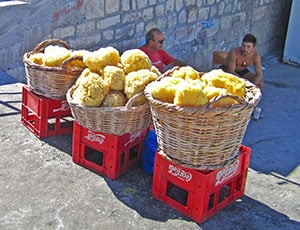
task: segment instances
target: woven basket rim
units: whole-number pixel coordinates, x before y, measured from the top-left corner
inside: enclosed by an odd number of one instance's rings
[[[26,67],[27,64],[27,68],[30,68],[42,71],[46,71],[49,72],[49,71],[62,73],[68,73],[72,72],[77,73],[82,71],[82,69],[74,68],[67,68],[67,64],[72,61],[77,59],[78,60],[82,60],[82,57],[78,56],[73,56],[66,59],[61,65],[62,66],[54,66],[52,67],[39,65],[33,62],[29,59],[29,56],[36,53],[43,53],[45,49],[48,45],[54,44],[59,45],[69,50],[71,50],[68,44],[64,41],[60,39],[47,39],[37,44],[33,50],[29,52],[26,52],[23,56],[23,61]]]
[[[159,106],[165,107],[173,111],[177,111],[191,113],[204,113],[208,112],[219,113],[228,112],[233,110],[240,109],[251,108],[256,106],[260,100],[262,96],[260,89],[255,85],[249,81],[245,79],[246,85],[246,89],[255,91],[255,93],[253,98],[249,98],[245,97],[246,98],[241,99],[236,96],[232,95],[229,94],[212,98],[206,105],[199,107],[201,106],[195,107],[189,107],[179,106],[172,103],[163,102],[159,100],[154,98],[151,93],[150,90],[151,86],[156,82],[152,82],[147,85],[144,91],[146,97],[149,101],[150,102]],[[230,106],[224,107],[216,107],[212,108],[211,105],[224,97],[229,97],[238,100],[239,104],[234,104]]]
[[[213,165],[206,165],[202,163],[202,162],[197,165],[187,162],[183,162],[163,152],[163,150],[158,149],[157,154],[159,154],[166,159],[171,162],[181,166],[184,167],[192,169],[201,170],[214,170],[219,168],[223,168],[235,162],[237,159],[239,155],[239,150],[234,154],[232,154],[232,158],[230,160],[222,162],[217,163]]]
[[[143,91],[137,94],[133,97],[128,100],[125,106],[112,107],[90,106],[85,106],[73,101],[72,96],[72,90],[74,90],[77,85],[73,85],[67,92],[66,97],[70,107],[73,116],[78,123],[85,127],[90,129],[116,135],[122,135],[126,133],[132,132],[144,129],[148,127],[152,124],[152,121],[149,102],[147,101],[143,104],[136,106],[132,106],[136,98],[143,95]]]
[[[74,102],[72,97],[71,96],[71,91],[75,90],[74,89],[74,86],[69,89],[68,90],[66,95],[67,101],[68,103],[81,109],[93,111],[94,110],[106,112],[109,111],[114,111],[118,110],[119,111],[126,112],[130,111],[139,110],[143,107],[148,107],[149,105],[149,103],[147,102],[143,104],[136,106],[132,106],[132,105],[136,98],[137,98],[142,95],[143,95],[143,92],[140,92],[132,97],[127,101],[126,105],[122,106],[109,107],[93,106],[87,106]]]
[[[30,68],[42,71],[52,72],[67,73],[78,73],[82,72],[82,69],[74,68],[66,68],[65,65],[71,61],[75,59],[79,59],[82,58],[78,56],[74,56],[67,59],[60,65],[62,66],[53,66],[55,67],[45,66],[39,65],[33,62],[29,59],[29,56],[33,53],[29,52],[26,52],[23,56],[23,61],[26,66],[27,64],[29,69]]]

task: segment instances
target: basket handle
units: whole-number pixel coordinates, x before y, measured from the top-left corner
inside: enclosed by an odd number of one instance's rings
[[[59,39],[48,39],[46,40],[45,40],[41,42],[34,48],[32,52],[40,52],[44,51],[45,47],[47,47],[49,45],[54,44],[58,44],[68,49],[69,49],[69,45],[64,41]]]
[[[224,98],[230,98],[236,100],[239,104],[244,105],[246,105],[247,107],[248,103],[244,99],[237,96],[235,95],[227,94],[225,95],[220,95],[213,98],[205,105],[205,108],[210,109],[214,104],[215,103]],[[227,107],[230,108],[232,107]]]
[[[174,66],[174,67],[170,69],[165,72],[160,76],[156,79],[156,81],[160,81],[161,79],[165,77],[172,76],[172,75],[174,71],[179,69],[181,67],[177,66]]]
[[[83,57],[81,56],[77,56],[75,55],[63,61],[61,65],[61,68],[66,68],[69,63],[75,60],[79,60],[82,61],[83,59]]]
[[[162,77],[171,76],[172,76],[172,75],[174,71],[179,69],[181,67],[177,66],[174,66],[174,67],[168,70],[164,73],[163,72]]]
[[[125,109],[130,109],[131,108],[133,103],[134,103],[136,99],[144,94],[144,91],[142,91],[138,93],[134,95],[134,96],[129,99],[125,106],[127,108]]]

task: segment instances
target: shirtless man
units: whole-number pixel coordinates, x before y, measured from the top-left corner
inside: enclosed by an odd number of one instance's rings
[[[232,49],[228,54],[224,65],[220,67],[226,72],[228,72],[250,81],[256,85],[262,90],[264,85],[263,78],[262,67],[260,55],[256,52],[255,48],[256,44],[256,40],[255,36],[251,34],[246,34],[243,39],[241,47],[237,47]],[[250,65],[254,65],[255,73],[252,73],[247,67],[252,66]]]
[[[164,41],[164,36],[162,32],[157,28],[154,28],[147,32],[146,37],[146,44],[139,48],[146,53],[149,57],[153,65],[157,67],[162,74],[164,67],[164,65],[181,66],[185,66],[185,63],[177,59],[176,59],[170,55],[164,50],[162,49]]]

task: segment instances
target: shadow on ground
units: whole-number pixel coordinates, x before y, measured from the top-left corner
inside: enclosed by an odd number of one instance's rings
[[[287,176],[295,170],[300,164],[300,159],[297,152],[300,145],[300,123],[298,123],[300,110],[298,98],[300,87],[300,79],[298,74],[300,66],[291,66],[283,64],[277,64],[270,69],[266,68],[264,72],[265,86],[263,90],[263,96],[259,105],[262,109],[264,117],[257,121],[250,120],[243,142],[243,144],[251,148],[252,152],[251,156],[250,167],[257,171],[267,174],[275,172],[283,176]]]
[[[66,135],[61,135],[57,136],[49,137],[41,139],[41,140],[45,142],[51,146],[52,146],[69,155],[70,156],[72,156],[72,134],[64,134]]]
[[[158,221],[165,222],[171,219],[177,219],[191,221],[193,221],[166,204],[152,197],[152,176],[144,173],[142,168],[136,168],[121,176],[116,180],[112,180],[108,178],[104,178],[107,184],[119,200],[131,208],[135,210],[144,218]],[[205,229],[207,227],[211,229],[215,228],[226,229],[225,225],[232,226],[235,222],[238,230],[241,225],[241,229],[259,229],[259,226],[253,226],[252,218],[255,218],[255,224],[259,223],[268,229],[278,229],[279,225],[283,229],[295,229],[299,227],[299,223],[290,219],[285,215],[276,211],[261,203],[245,195],[244,196],[231,204],[201,224],[198,225]],[[244,223],[240,223],[241,219]]]
[[[23,102],[20,100],[16,100],[12,98],[15,98],[17,96],[22,95],[22,92],[0,92],[0,96],[5,95],[10,96],[12,99],[3,101],[4,100],[0,100],[1,111],[0,112],[0,117],[4,117],[9,116],[21,114],[20,104]]]

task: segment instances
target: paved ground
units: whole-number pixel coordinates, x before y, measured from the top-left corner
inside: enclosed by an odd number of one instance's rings
[[[227,207],[202,224],[198,224],[163,203],[152,198],[151,193],[152,177],[144,173],[141,167],[130,171],[116,180],[112,180],[92,172],[73,163],[71,158],[72,146],[72,140],[71,135],[57,136],[40,140],[24,127],[20,121],[21,91],[23,84],[12,81],[8,76],[4,78],[1,72],[0,91],[0,123],[1,127],[0,142],[0,229],[164,229],[300,229],[300,158],[298,153],[300,145],[300,124],[299,120],[300,112],[299,98],[300,88],[300,67],[283,64],[278,61],[278,56],[270,55],[263,58],[265,80],[266,84],[262,100],[260,104],[263,110],[264,118],[258,121],[250,121],[242,144],[250,147],[252,151],[245,194],[242,198]]]

